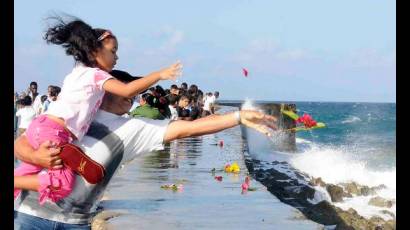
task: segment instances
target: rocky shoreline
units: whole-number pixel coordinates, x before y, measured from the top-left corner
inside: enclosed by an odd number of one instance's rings
[[[336,230],[347,229],[396,229],[396,222],[395,215],[387,210],[383,210],[383,213],[391,216],[391,219],[387,220],[377,216],[366,218],[358,214],[357,211],[351,208],[347,210],[343,210],[330,202],[323,200],[317,203],[312,202],[315,198],[315,190],[314,186],[319,186],[329,194],[332,202],[343,202],[343,198],[349,198],[355,196],[364,196],[375,195],[377,190],[385,188],[383,184],[376,187],[363,186],[355,183],[333,184],[327,184],[320,178],[310,178],[306,175],[292,171],[296,177],[291,177],[283,171],[289,172],[290,166],[285,162],[281,162],[275,161],[270,163],[262,162],[258,160],[252,159],[245,153],[245,162],[249,172],[252,177],[263,184],[266,188],[282,202],[291,205],[299,210],[309,219],[321,224],[328,226],[334,226]],[[395,204],[395,200],[389,200],[376,196],[369,200],[369,205],[388,208]],[[274,165],[277,167],[265,169],[266,164]]]

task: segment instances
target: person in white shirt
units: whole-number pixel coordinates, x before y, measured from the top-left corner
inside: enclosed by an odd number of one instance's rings
[[[30,96],[32,100],[32,102],[34,102],[36,98],[39,94],[38,91],[38,87],[37,82],[33,81],[34,82],[30,82],[29,88],[27,90],[26,95]]]
[[[177,120],[178,118],[178,113],[177,109],[176,109],[179,98],[180,97],[174,94],[169,94],[167,98],[168,98],[170,112],[171,116],[170,115],[170,120]]]
[[[16,135],[20,136],[23,132],[24,133],[27,128],[33,119],[35,118],[36,114],[34,110],[31,105],[32,105],[32,100],[30,96],[25,96],[24,98],[17,101],[17,103],[21,106],[22,106],[16,113],[16,117],[19,117],[18,134]]]
[[[215,108],[216,100],[217,100],[219,96],[219,92],[217,91],[215,91],[212,96],[211,99],[212,102],[210,106],[211,106],[211,113],[214,114],[215,114]]]
[[[53,86],[51,84],[48,88],[48,93],[47,97],[46,95],[41,96],[41,98],[45,97],[47,98],[43,101],[42,102],[41,110],[41,114],[46,112],[51,104],[55,101],[56,101],[59,93],[60,93],[61,89],[61,88],[57,86]]]
[[[205,117],[209,115],[213,114],[212,111],[212,107],[214,102],[214,98],[212,93],[210,91],[209,94],[208,92],[204,98],[203,109],[202,117]]]

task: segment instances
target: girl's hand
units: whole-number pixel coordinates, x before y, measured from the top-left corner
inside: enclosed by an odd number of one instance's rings
[[[241,110],[240,112],[241,124],[254,129],[268,136],[271,136],[271,132],[269,129],[275,130],[277,129],[277,125],[275,124],[277,120],[277,118],[273,116],[262,113],[257,111],[247,110]]]
[[[182,65],[179,60],[176,63],[170,66],[159,71],[160,79],[163,80],[175,80],[181,75],[182,71]]]

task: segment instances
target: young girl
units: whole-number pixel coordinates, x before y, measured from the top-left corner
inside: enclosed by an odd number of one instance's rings
[[[76,64],[71,73],[66,76],[58,100],[51,104],[46,113],[39,116],[31,122],[25,133],[29,142],[37,150],[42,142],[49,141],[59,146],[76,139],[81,140],[87,131],[102,101],[105,91],[121,96],[131,98],[161,80],[175,80],[181,73],[182,65],[178,62],[166,68],[152,73],[145,77],[126,84],[113,78],[108,72],[112,70],[118,59],[116,52],[118,48],[117,39],[111,31],[102,29],[94,29],[80,19],[74,19],[69,22],[64,22],[60,17],[53,17],[57,20],[57,24],[46,31],[44,38],[48,43],[60,45],[65,48],[67,54],[74,57]],[[55,202],[67,196],[71,191],[74,185],[75,175],[73,171],[66,167],[44,171],[38,166],[22,162],[19,167],[15,169],[14,195],[15,199],[23,189],[37,190],[39,194],[39,201],[41,205],[48,199]]]

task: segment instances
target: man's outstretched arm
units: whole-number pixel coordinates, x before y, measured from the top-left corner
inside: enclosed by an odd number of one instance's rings
[[[171,122],[168,127],[164,137],[164,142],[169,142],[173,140],[187,137],[204,135],[218,132],[235,126],[241,124],[254,129],[266,135],[270,135],[269,129],[275,130],[276,128],[275,123],[277,119],[272,116],[264,114],[260,112],[248,110],[241,110],[238,117],[237,112],[229,113],[221,115],[212,115],[192,121],[187,121],[179,120]]]

